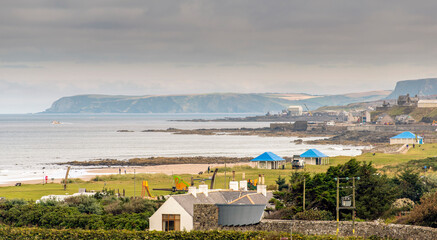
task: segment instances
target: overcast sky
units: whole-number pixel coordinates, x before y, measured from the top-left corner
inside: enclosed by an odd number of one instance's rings
[[[54,101],[63,96],[89,93],[132,95],[204,93],[215,92],[304,92],[314,94],[332,94],[373,90],[393,89],[398,80],[437,77],[437,1],[336,1],[332,0],[309,1],[264,1],[250,0],[182,1],[74,0],[68,1],[50,0],[2,0],[0,10],[0,113],[23,113],[44,111]]]

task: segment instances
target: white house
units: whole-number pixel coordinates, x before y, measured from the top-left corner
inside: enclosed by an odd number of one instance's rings
[[[269,205],[268,201],[273,197],[272,193],[266,191],[265,185],[259,185],[260,187],[257,192],[253,191],[216,190],[208,190],[207,185],[200,185],[198,190],[196,187],[189,187],[189,194],[171,195],[166,201],[149,219],[149,230],[168,231],[174,230],[179,231],[185,230],[189,231],[193,229],[193,214],[194,204],[204,203],[211,204],[234,204],[239,205],[262,204]]]

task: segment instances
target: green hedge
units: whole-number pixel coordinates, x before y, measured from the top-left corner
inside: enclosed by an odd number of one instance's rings
[[[155,239],[159,240],[164,239],[199,239],[213,240],[217,239],[224,240],[231,240],[236,239],[240,240],[253,239],[279,239],[282,237],[289,236],[289,233],[265,232],[251,232],[229,231],[212,231],[170,232],[146,231],[112,230],[92,230],[70,229],[65,229],[61,230],[57,229],[31,228],[17,228],[6,226],[2,226],[0,229],[0,233],[1,239],[42,239],[46,240],[63,239],[96,239],[100,240],[133,239]],[[337,238],[334,236],[306,236],[295,234],[293,234],[293,240],[333,240]],[[351,240],[363,238],[346,238]]]
[[[101,229],[109,230],[110,229],[143,230],[148,229],[149,218],[155,211],[159,205],[158,203],[141,199],[127,199],[107,197],[100,200],[90,197],[76,197],[64,202],[49,201],[38,204],[21,200],[12,200],[0,201],[0,224],[4,224],[13,227],[34,227],[60,229],[71,228],[77,228],[94,230]]]

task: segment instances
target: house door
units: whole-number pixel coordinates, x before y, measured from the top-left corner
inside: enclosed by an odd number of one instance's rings
[[[163,214],[162,217],[162,227],[163,231],[180,231],[180,215],[178,214]]]

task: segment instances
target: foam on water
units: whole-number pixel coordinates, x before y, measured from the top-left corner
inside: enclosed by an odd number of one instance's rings
[[[55,163],[71,161],[81,161],[110,158],[122,160],[137,157],[166,156],[215,156],[238,157],[254,157],[266,151],[271,151],[281,156],[289,156],[300,154],[310,148],[316,148],[330,156],[344,155],[353,156],[361,154],[362,147],[331,145],[297,145],[293,143],[296,137],[271,137],[220,135],[182,135],[159,132],[140,132],[146,129],[156,129],[179,128],[184,129],[213,128],[268,127],[270,123],[254,122],[173,122],[169,119],[220,118],[230,115],[211,114],[207,115],[191,114],[65,114],[50,115],[32,114],[30,115],[0,115],[0,183],[23,180],[42,179],[47,175],[49,179],[64,177],[66,167],[57,165]],[[86,169],[74,167],[71,172],[70,177],[78,177],[86,173]],[[131,130],[135,132],[116,132],[121,129]],[[51,124],[55,120],[62,124]],[[242,115],[232,115],[233,117]]]

